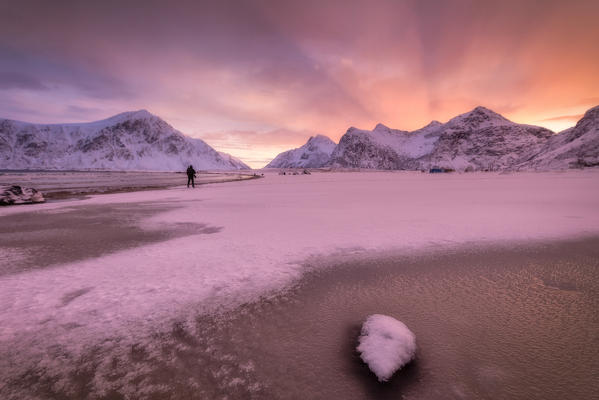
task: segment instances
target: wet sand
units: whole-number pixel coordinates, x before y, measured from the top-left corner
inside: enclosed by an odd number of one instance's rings
[[[116,337],[74,357],[56,348],[47,352],[53,363],[31,365],[25,372],[11,378],[0,392],[33,394],[43,398],[125,398],[196,399],[219,398],[242,399],[335,399],[540,399],[593,398],[599,390],[599,237],[578,240],[462,248],[416,254],[373,254],[309,260],[307,267],[319,265],[293,288],[273,298],[246,305],[221,315],[197,315],[194,323],[175,322],[170,331],[155,332],[149,340],[124,347]],[[380,384],[355,352],[361,322],[371,313],[389,314],[405,322],[417,336],[418,351],[416,360],[387,383]]]
[[[236,317],[228,329],[244,331],[244,341],[258,343],[251,353],[261,355],[257,370],[261,381],[268,381],[272,398],[415,399],[540,399],[593,398],[599,390],[599,238],[581,240],[506,246],[463,248],[448,252],[435,252],[412,257],[393,255],[367,257],[360,261],[346,260],[323,272],[316,272],[303,280],[295,293],[280,304],[263,306]],[[387,383],[381,384],[361,361],[355,350],[361,324],[372,313],[388,314],[405,322],[416,335],[419,349],[416,360]]]
[[[101,256],[130,248],[196,234],[206,234],[217,233],[222,228],[200,223],[176,223],[166,224],[150,229],[140,227],[141,220],[177,207],[177,203],[155,202],[146,203],[118,203],[106,205],[92,205],[82,204],[64,208],[58,211],[40,211],[7,215],[0,218],[2,225],[0,232],[0,276],[29,270],[49,267]]]

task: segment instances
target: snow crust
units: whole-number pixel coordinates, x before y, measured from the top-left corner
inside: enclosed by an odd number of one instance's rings
[[[198,314],[229,308],[276,292],[296,282],[306,269],[307,259],[313,269],[326,266],[318,261],[323,256],[357,257],[372,251],[416,251],[445,248],[473,243],[550,239],[599,234],[599,171],[586,170],[560,173],[532,173],[506,174],[480,173],[443,175],[408,172],[318,173],[299,177],[280,176],[267,171],[265,179],[210,185],[194,190],[183,188],[93,196],[89,199],[0,208],[0,226],[4,215],[33,212],[38,217],[79,207],[125,203],[177,204],[177,208],[143,220],[140,224],[141,229],[159,229],[167,225],[200,223],[212,228],[213,233],[193,235],[128,249],[94,258],[32,271],[0,276],[0,348],[9,349],[17,359],[36,352],[45,354],[46,348],[55,345],[76,354],[86,347],[110,337],[119,337],[120,343],[135,342],[150,332],[162,329],[175,319],[193,318]],[[0,262],[11,262],[11,255],[0,258]],[[49,230],[37,234],[53,234]]]
[[[375,314],[368,317],[363,325],[357,349],[361,354],[362,359],[381,382],[389,380],[393,374],[414,358],[416,351],[416,336],[405,324],[392,317],[378,314]]]

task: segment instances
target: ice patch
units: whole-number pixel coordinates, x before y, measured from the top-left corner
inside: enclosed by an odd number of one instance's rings
[[[379,381],[387,381],[398,370],[413,359],[416,351],[416,338],[413,332],[411,332],[405,324],[389,316],[377,314],[368,317],[363,325],[357,349],[361,354],[362,359],[376,375]]]

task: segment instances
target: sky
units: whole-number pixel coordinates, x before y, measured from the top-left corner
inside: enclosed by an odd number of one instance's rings
[[[102,119],[121,112],[147,108],[187,135],[201,138],[218,150],[233,154],[253,167],[261,167],[280,152],[304,144],[311,135],[324,134],[337,141],[351,126],[370,130],[379,122],[396,129],[414,130],[433,120],[445,121],[481,104],[516,122],[544,126],[557,132],[575,124],[587,109],[599,104],[599,0],[442,1],[262,0],[168,1],[144,0],[62,1],[0,1],[0,117],[40,123],[83,122]]]

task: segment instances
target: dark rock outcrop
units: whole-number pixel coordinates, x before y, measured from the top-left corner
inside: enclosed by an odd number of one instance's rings
[[[15,205],[21,204],[40,203],[44,202],[45,200],[42,193],[32,188],[27,188],[16,185],[11,186],[0,186],[0,206]]]

